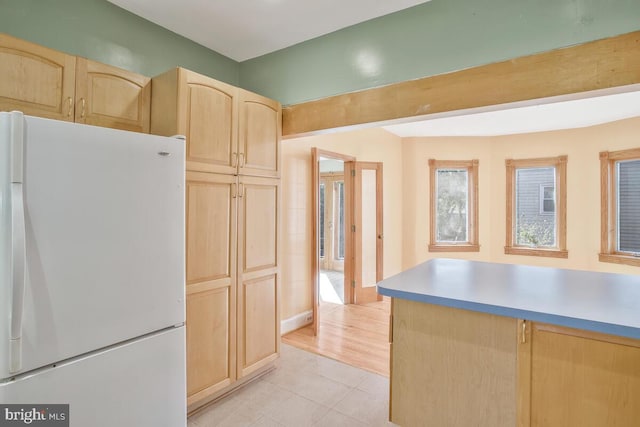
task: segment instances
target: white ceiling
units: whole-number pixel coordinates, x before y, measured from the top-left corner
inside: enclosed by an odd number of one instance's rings
[[[237,61],[242,61],[256,57],[368,20],[426,2],[421,0],[208,0],[107,0],[116,5]]]
[[[640,116],[640,91],[614,94],[535,105],[524,106],[496,111],[466,114],[462,112],[455,116],[430,119],[422,121],[386,126],[383,129],[402,137],[465,136],[492,136],[538,132],[585,127]]]

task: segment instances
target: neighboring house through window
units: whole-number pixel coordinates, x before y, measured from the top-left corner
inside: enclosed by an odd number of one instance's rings
[[[478,160],[462,161],[439,160],[429,159],[430,177],[430,237],[429,252],[479,251],[478,234]]]
[[[568,254],[566,248],[566,155],[552,158],[528,159],[514,160],[510,159],[506,161],[507,178],[507,220],[505,254],[511,254],[545,256],[566,258]]]
[[[599,257],[600,261],[640,266],[640,148],[634,149],[600,153],[601,171],[601,252]]]

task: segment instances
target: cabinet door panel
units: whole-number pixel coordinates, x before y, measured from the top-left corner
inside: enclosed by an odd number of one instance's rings
[[[241,234],[240,249],[242,253],[241,272],[246,273],[276,266],[278,246],[277,242],[278,226],[278,204],[279,180],[250,180],[243,177],[241,184],[242,197],[240,199],[243,214],[241,226],[243,233]]]
[[[533,324],[531,343],[531,387],[530,406],[531,426],[637,426],[640,418],[640,341],[542,324]]]
[[[281,112],[280,104],[274,101],[246,91],[242,91],[240,102],[240,138],[239,142],[241,155],[240,162],[240,174],[247,175],[274,177],[280,176],[280,164]]]
[[[186,239],[186,279],[187,287],[205,282],[220,282],[229,283],[235,276],[235,241],[236,207],[235,194],[236,188],[235,177],[224,175],[188,172],[186,186],[186,216],[187,220]]]
[[[242,320],[240,367],[239,376],[243,376],[263,366],[277,356],[278,348],[277,277],[274,273],[269,276],[243,281],[239,297],[240,309]]]
[[[238,220],[238,284],[239,288],[238,313],[238,377],[245,376],[259,369],[277,358],[279,351],[279,271],[278,267],[279,255],[279,180],[253,177],[240,177]]]
[[[150,99],[151,93],[150,78],[111,66],[81,58],[77,58],[76,85],[76,122],[105,127],[148,133],[150,124]]]
[[[232,286],[225,286],[187,295],[186,318],[187,343],[187,388],[188,404],[195,402],[222,389],[232,383],[235,379],[235,347],[234,324],[235,314],[233,292]]]
[[[76,57],[2,34],[0,34],[0,111],[7,111],[18,110],[30,115],[68,121],[74,121],[73,107]]]
[[[236,149],[237,121],[236,88],[203,76],[185,71],[185,80],[184,89],[186,93],[185,107],[187,146],[187,170],[193,170],[231,174],[236,173],[237,156]]]

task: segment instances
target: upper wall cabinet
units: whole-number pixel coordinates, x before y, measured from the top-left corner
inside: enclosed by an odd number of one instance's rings
[[[148,133],[150,128],[150,101],[151,91],[150,78],[111,66],[82,58],[77,58],[76,71],[76,105],[75,112],[76,122],[125,130]]]
[[[139,132],[149,132],[150,122],[150,78],[111,66],[66,54],[2,34],[0,34],[0,111],[18,110],[30,115]]]
[[[0,110],[5,111],[18,110],[30,115],[69,121],[74,121],[74,94],[76,57],[2,34],[0,34]]]
[[[176,68],[154,78],[152,82],[152,120],[151,129],[152,133],[169,136],[178,134],[187,136],[186,161],[187,170],[228,174],[236,174],[238,158],[236,145],[237,137],[237,89],[232,86],[181,68]]]
[[[180,68],[176,68],[154,78],[152,86],[152,110],[151,129],[152,133],[163,135],[181,134],[187,136],[186,170],[196,171],[271,177],[280,177],[280,164],[281,106],[277,102],[196,73]]]
[[[281,108],[278,102],[244,90],[239,89],[239,127],[240,131],[239,138],[239,166],[240,174],[271,177],[278,177],[280,173],[280,162],[279,141],[281,137]]]

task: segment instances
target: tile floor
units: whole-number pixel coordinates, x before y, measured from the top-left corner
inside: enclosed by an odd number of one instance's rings
[[[359,369],[328,358],[301,350],[283,343],[281,349],[281,356],[276,363],[276,369],[188,419],[188,427],[218,427],[233,426],[262,427],[272,426],[283,427],[328,426],[334,427],[367,426],[395,426],[387,420],[388,412],[388,378]]]

